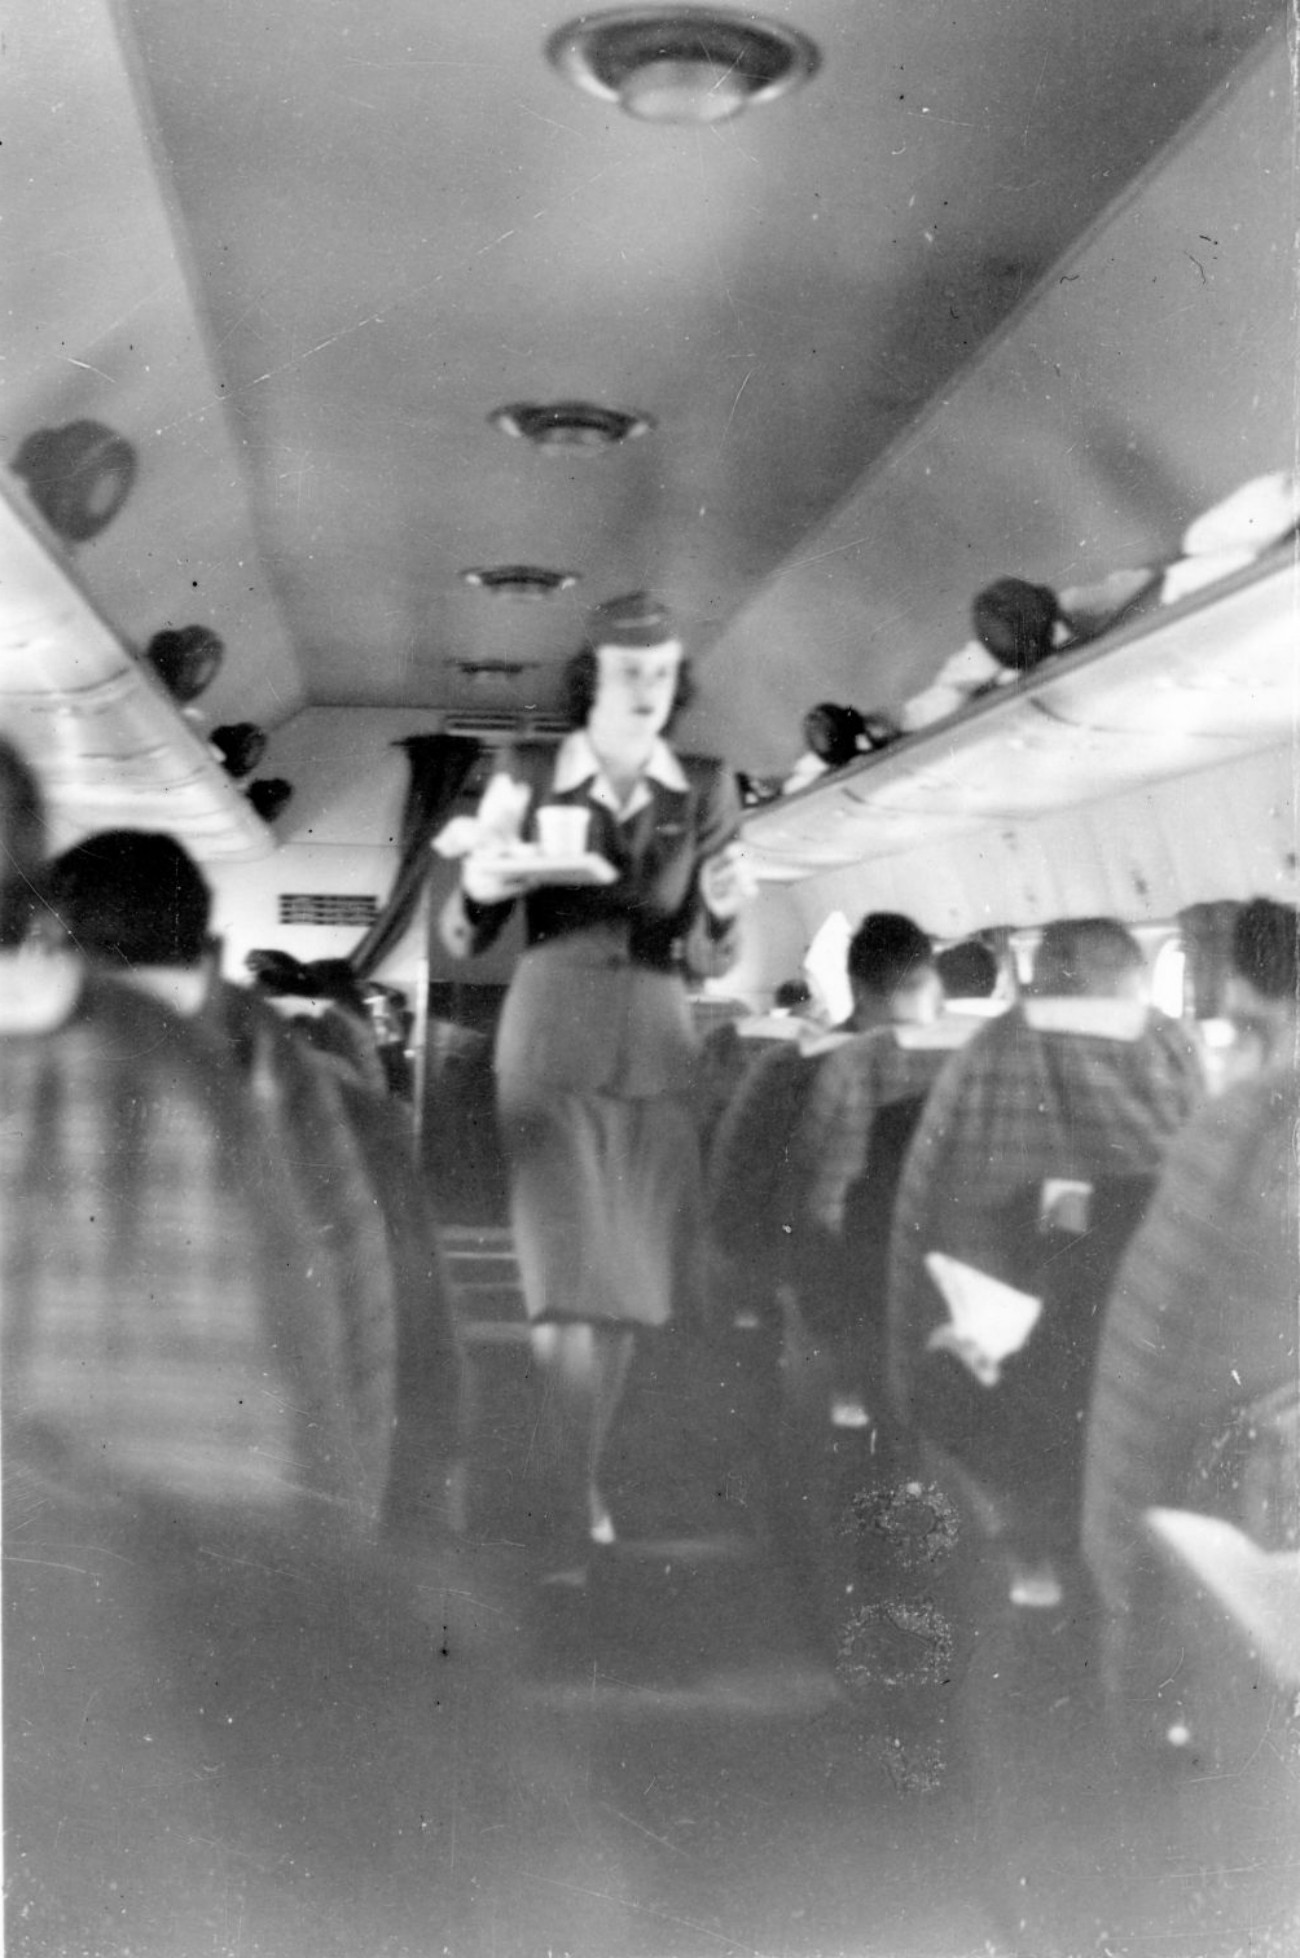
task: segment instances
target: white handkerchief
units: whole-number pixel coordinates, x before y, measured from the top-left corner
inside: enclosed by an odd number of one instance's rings
[[[431,847],[441,856],[451,858],[463,856],[480,849],[502,849],[516,844],[520,837],[531,794],[528,784],[516,781],[503,770],[490,776],[475,815],[453,817],[433,838]]]
[[[1300,1687],[1300,1551],[1265,1551],[1228,1521],[1197,1513],[1158,1508],[1145,1511],[1146,1522],[1159,1543],[1204,1586],[1249,1639],[1277,1681],[1292,1687]]]
[[[951,1351],[984,1385],[995,1386],[1001,1378],[1001,1363],[1023,1348],[1041,1313],[1042,1301],[941,1252],[926,1253],[925,1264],[943,1296],[951,1316],[949,1323],[934,1329],[927,1342],[927,1351]]]

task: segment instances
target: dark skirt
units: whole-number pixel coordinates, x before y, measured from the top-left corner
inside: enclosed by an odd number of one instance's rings
[[[501,1135],[510,1176],[512,1219],[527,1311],[533,1320],[599,1322],[656,1327],[695,1307],[700,1295],[699,1263],[702,1249],[701,1162],[691,1102],[678,1094],[628,1098],[529,1084],[501,1094]]]

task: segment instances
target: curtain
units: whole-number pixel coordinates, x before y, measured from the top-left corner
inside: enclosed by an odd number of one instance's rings
[[[1240,902],[1228,900],[1195,904],[1179,911],[1178,918],[1186,959],[1185,1001],[1194,1019],[1213,1018],[1222,1012],[1227,981],[1232,968],[1232,937],[1235,920],[1241,909]]]
[[[403,936],[413,917],[426,880],[430,841],[445,823],[478,758],[481,744],[472,739],[441,734],[411,736],[395,744],[407,750],[410,778],[401,820],[399,868],[384,908],[349,957],[349,965],[359,981],[369,977]]]

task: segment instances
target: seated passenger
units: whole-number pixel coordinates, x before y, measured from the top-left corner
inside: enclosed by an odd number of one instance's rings
[[[141,989],[88,971],[72,946],[34,944],[28,929],[44,879],[37,784],[0,740],[0,1417],[5,1500],[6,1923],[31,1950],[199,1951],[231,1912],[250,1949],[291,1949],[303,1927],[317,1949],[365,1895],[365,1933],[352,1920],[344,1941],[403,1941],[374,1923],[391,1871],[404,1861],[420,1882],[422,1914],[453,1938],[490,1876],[472,1841],[456,1843],[457,1808],[484,1795],[486,1771],[509,1814],[501,1681],[487,1694],[480,1678],[483,1627],[502,1613],[375,1547],[364,1435],[359,1437],[344,1332],[313,1279],[315,1222],[227,1052]]]
[[[1228,1017],[1235,1023],[1244,1050],[1235,1063],[1245,1072],[1293,1059],[1297,1020],[1297,989],[1300,984],[1300,921],[1294,908],[1260,896],[1242,906],[1234,921],[1231,944],[1231,969],[1223,1002]]]
[[[320,960],[304,963],[279,950],[265,949],[249,952],[245,962],[260,992],[272,1001],[303,1041],[355,1075],[362,1086],[374,1092],[386,1092],[388,1081],[373,1024],[359,983],[346,960]]]
[[[882,912],[865,918],[850,946],[847,961],[854,1004],[849,1020],[820,1034],[807,1027],[797,1039],[777,1042],[747,1069],[715,1129],[708,1176],[710,1228],[715,1245],[744,1268],[758,1272],[769,1296],[787,1271],[789,1242],[801,1206],[791,1176],[791,1149],[807,1092],[824,1057],[853,1034],[893,1018],[923,1018],[936,1008],[941,994],[930,963],[930,941],[908,919]],[[853,977],[855,944],[863,976],[861,984]]]
[[[828,1350],[844,1402],[843,1419],[854,1404],[883,1416],[883,1325],[886,1258],[894,1195],[905,1152],[924,1100],[950,1054],[975,1032],[977,1022],[945,1014],[931,941],[911,920],[892,914],[871,914],[849,943],[848,969],[854,1000],[853,1035],[820,1060],[790,1146],[792,1188],[800,1194],[798,1216],[791,1220],[790,1242],[793,1288],[802,1328]]]
[[[1138,1857],[1140,1874],[1158,1887],[1164,1907],[1186,1889],[1181,1871],[1209,1867],[1218,1873],[1195,1887],[1231,1929],[1249,1920],[1268,1949],[1267,1913],[1296,1906],[1300,1877],[1296,1866],[1295,1691],[1300,1679],[1294,1609],[1296,1551],[1300,1551],[1297,1421],[1300,1240],[1295,1140],[1300,1100],[1290,1059],[1207,1103],[1172,1146],[1156,1196],[1123,1261],[1102,1332],[1088,1429],[1082,1524],[1083,1550],[1104,1607],[1101,1668],[1112,1733],[1131,1803],[1129,1853],[1135,1854],[1135,1825],[1171,1822],[1177,1880],[1170,1885],[1163,1842]],[[1219,1583],[1229,1608],[1218,1606],[1201,1573],[1180,1578],[1159,1548],[1149,1513],[1157,1507],[1223,1518],[1269,1552],[1291,1552],[1291,1602],[1273,1592],[1278,1635],[1274,1651],[1251,1622],[1248,1570],[1226,1569]]]
[[[896,1413],[962,1466],[958,1478],[984,1526],[1012,1558],[1012,1592],[1018,1602],[1052,1604],[1059,1595],[1059,1578],[1046,1566],[1071,1557],[1076,1544],[1081,1431],[1100,1311],[1119,1252],[1147,1200],[1170,1139],[1190,1112],[1199,1086],[1195,1063],[1180,1030],[1144,1005],[1142,953],[1128,932],[1112,920],[1091,919],[1048,926],[1038,950],[1031,997],[987,1025],[947,1067],[927,1103],[901,1178],[891,1253],[887,1335],[889,1387]]]
[[[209,933],[211,893],[200,871],[179,843],[165,835],[120,830],[92,836],[56,860],[49,875],[49,906],[70,937],[96,966],[152,993],[183,1016],[223,1066],[233,1061],[270,1146],[295,1177],[313,1228],[306,1259],[315,1293],[343,1330],[357,1430],[357,1489],[376,1499],[388,1485],[390,1509],[400,1481],[404,1511],[416,1500],[428,1521],[436,1515],[457,1450],[457,1355],[432,1218],[415,1171],[412,1146],[402,1111],[382,1093],[367,1091],[358,1072],[301,1044],[273,1010],[255,995],[220,979]],[[399,1406],[398,1461],[392,1461],[394,1403]]]
[[[1213,1459],[1243,1412],[1278,1392],[1297,1393],[1300,1274],[1294,1141],[1300,1091],[1290,1062],[1237,1085],[1204,1107],[1172,1148],[1155,1198],[1119,1272],[1102,1333],[1088,1429],[1082,1543],[1108,1615],[1106,1680],[1125,1730],[1140,1718],[1145,1738],[1162,1704],[1170,1726],[1185,1683],[1169,1658],[1168,1588],[1145,1519],[1153,1506],[1184,1508],[1217,1515],[1277,1538],[1268,1548],[1296,1547],[1295,1460],[1291,1459],[1291,1514],[1272,1518],[1244,1514],[1245,1493],[1235,1477],[1216,1477]]]
[[[71,950],[16,946],[5,953],[4,1019],[0,1026],[0,1099],[7,1113],[0,1141],[6,1403],[11,1435],[108,1490],[122,1483],[280,1506],[309,1494],[363,1510],[355,1432],[336,1326],[322,1315],[310,1281],[310,1242],[300,1200],[221,1057],[155,1000],[87,973]],[[29,881],[5,901],[30,915]]]
[[[711,1028],[702,1038],[697,1059],[695,1095],[702,1151],[707,1155],[718,1125],[750,1067],[761,1055],[789,1042],[812,1039],[823,1031],[809,1015],[813,993],[804,980],[788,980],[777,986],[769,1012],[746,1012]]]
[[[936,966],[949,1010],[982,1014],[1001,1011],[1005,1003],[996,999],[1000,973],[997,955],[982,939],[971,938],[949,946],[936,955]]]

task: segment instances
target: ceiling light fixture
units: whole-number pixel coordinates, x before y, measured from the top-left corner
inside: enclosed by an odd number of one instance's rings
[[[465,583],[495,595],[527,599],[548,598],[570,589],[579,582],[578,574],[522,564],[508,564],[497,566],[466,569],[459,574]]]
[[[821,59],[814,44],[803,34],[759,17],[718,10],[624,8],[581,17],[556,32],[547,43],[547,59],[575,86],[606,101],[617,102],[629,115],[651,122],[704,124],[723,120],[754,104],[769,101],[801,84],[815,72]]]
[[[492,425],[509,435],[527,440],[543,450],[593,453],[615,447],[648,431],[655,425],[651,416],[616,410],[581,401],[562,401],[551,404],[521,403],[508,405],[494,411],[488,418]]]

